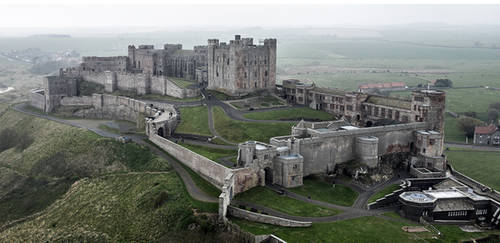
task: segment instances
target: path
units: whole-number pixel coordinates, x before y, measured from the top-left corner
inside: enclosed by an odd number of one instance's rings
[[[443,145],[446,147],[451,147],[464,149],[468,149],[480,151],[487,151],[496,152],[500,152],[500,147],[487,146],[483,146],[471,144],[458,143],[452,142],[447,142]]]
[[[390,181],[368,189],[364,192],[371,192],[371,194],[366,193],[366,197],[358,198],[352,207],[341,206],[311,199],[294,193],[278,186],[270,186],[275,190],[285,190],[288,197],[323,207],[331,208],[343,211],[342,213],[336,215],[325,217],[305,217],[289,215],[263,206],[254,204],[247,202],[240,202],[234,199],[232,205],[243,205],[255,208],[270,215],[276,216],[289,219],[301,221],[320,222],[331,222],[361,217],[368,216],[376,216],[391,210],[370,210],[362,209],[370,195],[384,188],[385,184],[394,183],[391,179]],[[156,147],[144,141],[146,136],[136,135],[128,135],[133,141],[146,146],[152,150],[155,154],[164,158],[171,164],[173,168],[179,175],[183,181],[190,196],[195,199],[200,201],[217,203],[219,199],[208,195],[197,186],[189,174],[175,159]],[[77,122],[54,117],[44,114],[37,113],[29,110],[26,110],[24,104],[18,104],[13,107],[14,110],[27,114],[61,123],[72,126],[90,130],[102,136],[107,137],[115,138],[120,135],[111,132],[102,130],[81,122]],[[363,190],[353,185],[349,185],[357,190]],[[364,195],[363,192],[359,196]]]
[[[217,203],[219,198],[212,197],[208,195],[199,188],[195,183],[187,171],[174,159],[168,155],[163,151],[152,145],[144,141],[145,136],[137,135],[127,135],[135,142],[146,146],[151,149],[151,151],[165,159],[169,162],[173,168],[179,175],[183,181],[190,196],[195,199],[200,201]],[[54,117],[44,114],[37,113],[29,110],[25,110],[25,104],[20,104],[13,106],[14,110],[27,114],[41,118],[46,119],[64,124],[71,126],[85,129],[90,130],[104,137],[115,138],[121,135],[90,126],[88,126],[84,123],[67,120]]]

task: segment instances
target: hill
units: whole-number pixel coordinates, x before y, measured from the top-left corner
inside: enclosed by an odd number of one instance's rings
[[[177,174],[172,170],[167,161],[151,153],[148,148],[134,143],[121,144],[111,139],[101,137],[89,131],[26,115],[8,109],[0,118],[0,241],[105,241],[149,241],[153,239],[172,241],[184,238],[190,242],[209,240],[220,241],[221,234],[213,231],[214,226],[213,219],[218,205],[195,201],[189,196]]]

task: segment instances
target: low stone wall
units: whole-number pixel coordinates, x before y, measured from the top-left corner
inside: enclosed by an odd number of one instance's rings
[[[45,101],[46,103],[45,97],[42,90],[37,90],[30,93],[30,105],[43,111],[45,111]]]
[[[308,222],[296,221],[277,217],[256,213],[230,206],[229,205],[228,210],[228,214],[236,217],[245,219],[251,221],[269,224],[287,227],[310,227],[312,224],[312,222]]]
[[[94,97],[92,96],[72,96],[70,97],[64,97],[61,101],[61,106],[86,106],[93,105],[94,103]]]
[[[418,178],[442,178],[445,172],[433,172],[431,171],[427,172],[423,172],[418,169],[420,168],[416,168],[412,166],[411,168],[410,166],[410,175],[411,175]]]
[[[224,185],[224,180],[232,171],[228,168],[213,161],[190,150],[184,147],[155,134],[151,134],[149,138],[151,141],[176,158],[194,171],[201,175],[211,183],[215,186],[221,190]]]

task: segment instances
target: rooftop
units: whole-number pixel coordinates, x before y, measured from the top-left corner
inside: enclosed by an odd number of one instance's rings
[[[499,128],[494,125],[495,124],[491,124],[487,126],[477,126],[476,125],[474,134],[491,134],[497,131],[498,129]]]

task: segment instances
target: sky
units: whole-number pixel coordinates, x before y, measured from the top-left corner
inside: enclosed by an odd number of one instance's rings
[[[0,4],[0,32],[5,33],[20,31],[24,29],[49,28],[53,29],[64,28],[106,28],[117,27],[116,30],[128,27],[165,27],[180,28],[188,26],[195,27],[215,26],[228,27],[296,27],[313,26],[317,27],[340,26],[370,26],[401,25],[417,23],[439,23],[453,25],[500,25],[500,5],[462,5],[422,4],[417,5],[387,4],[395,1],[390,0],[374,5],[368,5],[360,0],[354,0],[354,4],[346,4],[341,0],[334,0],[333,4],[324,4],[332,1],[314,0],[305,1],[293,0],[284,1],[278,0],[237,2],[222,0],[208,1],[192,0],[185,0],[181,1],[169,0],[164,4],[157,0],[144,0],[140,1],[126,0],[117,1],[113,0],[74,0],[68,4],[61,0],[34,1],[30,0],[2,0]],[[424,3],[429,2],[441,3],[450,1],[434,1],[420,0]]]

